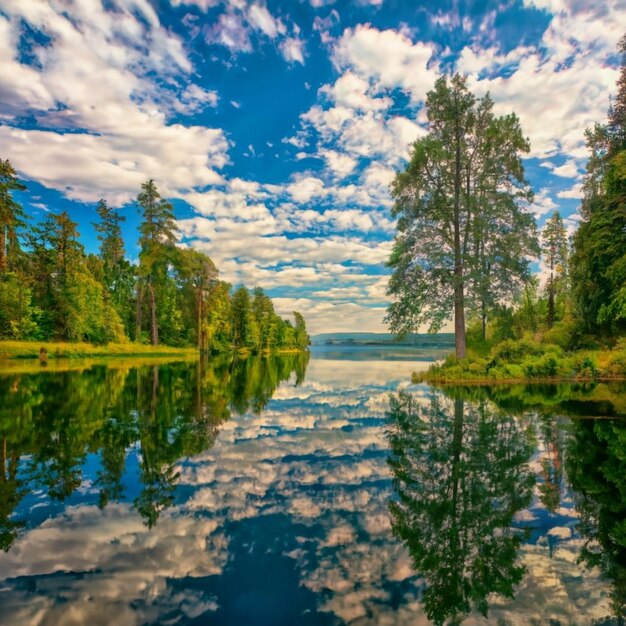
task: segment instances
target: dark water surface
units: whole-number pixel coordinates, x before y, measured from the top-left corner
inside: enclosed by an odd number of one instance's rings
[[[618,624],[626,606],[626,389],[619,385],[560,385],[437,390],[409,384],[411,371],[427,366],[433,355],[398,351],[385,355],[333,348],[302,355],[234,362],[147,364],[123,361],[68,371],[0,372],[0,548],[0,623],[15,626],[180,624],[277,625],[568,624]]]

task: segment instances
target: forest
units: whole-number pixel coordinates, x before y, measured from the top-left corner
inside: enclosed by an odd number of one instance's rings
[[[526,178],[522,158],[531,148],[514,113],[497,117],[490,95],[478,98],[470,92],[463,76],[440,77],[425,100],[430,133],[414,142],[406,170],[398,172],[391,186],[397,230],[389,265],[393,271],[387,292],[393,299],[386,318],[392,331],[400,336],[426,326],[430,332],[438,332],[453,315],[456,354],[418,378],[441,382],[570,377],[626,377],[626,36],[620,41],[621,71],[606,121],[584,132],[589,153],[577,228],[571,237],[559,211],[553,211],[540,230],[532,213],[533,191]],[[542,281],[530,263],[542,261]]]
[[[303,316],[294,311],[294,324],[277,316],[271,299],[258,287],[251,292],[243,285],[236,288],[218,278],[218,270],[208,255],[179,244],[172,203],[161,197],[153,179],[142,184],[136,203],[142,218],[139,228],[139,260],[136,265],[128,260],[122,235],[123,215],[102,200],[96,205],[97,221],[93,223],[99,242],[98,254],[87,253],[80,240],[77,225],[66,212],[49,213],[39,223],[31,223],[14,195],[25,190],[9,160],[0,160],[0,339],[51,341],[90,342],[94,344],[128,343],[174,346],[195,346],[202,352],[236,351],[257,354],[289,350],[306,350],[310,342]]]

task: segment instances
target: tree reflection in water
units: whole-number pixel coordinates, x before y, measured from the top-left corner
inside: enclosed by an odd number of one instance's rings
[[[459,624],[474,608],[487,616],[489,594],[495,593],[511,598],[524,573],[524,567],[518,563],[518,548],[522,539],[522,531],[513,527],[514,514],[529,505],[535,480],[527,465],[532,449],[528,437],[518,421],[495,410],[487,402],[467,403],[458,395],[450,400],[437,393],[427,400],[404,393],[391,398],[390,424],[388,434],[391,450],[389,463],[393,473],[395,496],[390,504],[393,532],[407,545],[416,569],[425,579],[424,604],[427,615],[436,624]]]
[[[585,540],[579,559],[589,567],[599,567],[610,583],[613,615],[623,624],[626,617],[626,422],[619,420],[580,420],[574,423],[567,456],[566,467],[571,484],[576,493],[576,507],[580,516],[578,531]]]
[[[126,496],[123,482],[129,450],[135,450],[139,461],[140,491],[133,504],[149,527],[156,524],[161,512],[172,503],[177,477],[176,464],[179,459],[202,452],[213,445],[221,424],[234,413],[261,412],[280,383],[294,376],[296,385],[302,383],[309,358],[308,352],[242,360],[225,359],[134,368],[130,365],[111,367],[100,365],[77,371],[0,375],[0,547],[7,551],[25,522],[12,516],[26,493],[42,489],[52,500],[65,501],[82,485],[84,465],[89,454],[97,456],[98,470],[94,486],[98,491],[98,503],[101,508]]]

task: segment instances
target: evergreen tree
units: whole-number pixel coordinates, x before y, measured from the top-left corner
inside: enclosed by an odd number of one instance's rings
[[[21,208],[12,198],[13,191],[23,189],[8,161],[0,161],[0,215],[3,219],[2,270],[0,274],[0,339],[51,339],[102,343],[134,339],[141,342],[144,308],[150,315],[149,329],[151,342],[175,346],[196,345],[200,351],[223,352],[234,348],[267,353],[286,348],[306,349],[308,342],[304,320],[297,318],[297,329],[276,315],[272,301],[261,289],[255,289],[254,300],[243,286],[231,297],[229,284],[217,280],[218,271],[210,257],[200,251],[178,247],[173,206],[161,197],[152,179],[144,183],[137,199],[143,218],[140,228],[140,262],[138,267],[126,260],[122,232],[124,217],[102,200],[95,206],[99,220],[93,224],[99,241],[98,254],[86,254],[75,223],[66,211],[48,217],[26,229]],[[25,250],[20,252],[17,232],[23,227]]]
[[[14,191],[22,191],[27,188],[17,179],[16,173],[9,161],[0,159],[0,274],[9,271],[14,271],[17,257],[20,248],[18,236],[20,231],[24,226],[25,215],[21,206],[13,197]]]
[[[154,182],[151,178],[143,184],[137,199],[142,214],[143,220],[139,228],[141,245],[137,299],[136,338],[141,338],[143,296],[146,288],[148,292],[150,316],[150,337],[152,345],[157,345],[159,340],[158,330],[157,297],[156,293],[159,286],[167,280],[167,274],[171,251],[176,241],[176,228],[173,207],[169,202],[161,198]]]
[[[265,351],[269,351],[276,345],[276,333],[280,318],[276,315],[272,301],[264,292],[260,287],[254,288],[254,296],[252,304],[254,315],[259,331],[259,343],[257,347],[258,352]]]
[[[233,319],[231,307],[230,284],[223,281],[217,281],[209,288],[205,309],[206,350],[216,352],[226,351],[229,350],[232,344],[232,333]]]
[[[587,145],[590,152],[584,186],[584,196],[581,208],[582,220],[573,240],[574,248],[571,263],[573,294],[578,313],[582,322],[588,329],[601,328],[623,331],[626,327],[626,36],[620,42],[619,49],[622,55],[621,73],[618,82],[618,92],[609,112],[609,119],[606,125],[597,125],[586,133]]]
[[[310,343],[310,338],[307,332],[305,320],[301,314],[295,311],[293,313],[295,321],[294,342],[296,348],[300,350],[306,350],[311,342]]]
[[[231,303],[232,317],[232,338],[233,346],[237,349],[245,348],[251,350],[256,350],[259,343],[259,328],[252,309],[250,295],[248,290],[244,286],[240,286],[233,295]]]
[[[567,232],[559,212],[555,211],[551,217],[547,220],[542,233],[544,258],[550,271],[547,288],[548,298],[548,306],[547,323],[549,328],[553,326],[556,314],[556,298],[558,289],[563,289],[568,273],[568,243]]]

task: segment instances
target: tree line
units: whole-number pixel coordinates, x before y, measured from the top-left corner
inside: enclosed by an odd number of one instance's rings
[[[549,333],[565,348],[576,348],[592,338],[615,339],[626,332],[626,36],[619,44],[622,61],[617,94],[610,108],[607,122],[585,132],[590,154],[584,184],[580,226],[571,239],[558,210],[553,213],[540,233],[531,210],[533,192],[525,177],[522,156],[531,149],[515,114],[496,116],[490,96],[474,97],[462,76],[440,77],[425,99],[430,132],[413,144],[409,163],[392,181],[393,213],[397,220],[397,232],[388,265],[393,269],[387,293],[394,298],[386,318],[393,333],[402,334],[427,326],[430,332],[437,332],[451,316],[454,321],[456,358],[465,358],[468,333],[480,341],[519,338],[526,333]],[[548,277],[543,288],[530,270],[530,260],[542,256]]]
[[[153,179],[143,183],[136,202],[142,218],[139,228],[139,262],[133,263],[127,259],[122,232],[125,217],[101,199],[96,208],[98,220],[93,224],[99,243],[98,253],[87,253],[80,240],[77,225],[66,212],[50,213],[37,224],[29,223],[23,208],[15,198],[15,193],[26,189],[8,160],[0,160],[0,339],[89,341],[97,344],[128,341],[175,346],[195,345],[202,351],[222,352],[234,349],[260,353],[278,350],[305,350],[310,342],[302,314],[294,312],[294,324],[276,314],[272,300],[258,287],[251,292],[243,285],[234,290],[227,282],[219,280],[217,269],[210,256],[179,244],[172,203],[161,196]]]

